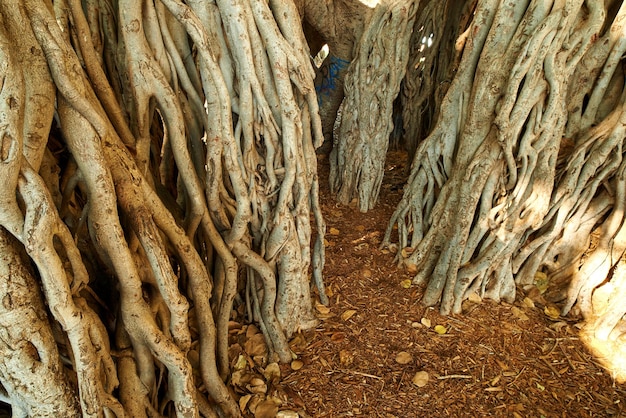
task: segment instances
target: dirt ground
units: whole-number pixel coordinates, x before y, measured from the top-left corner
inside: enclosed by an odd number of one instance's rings
[[[406,155],[393,151],[388,158],[379,206],[365,215],[350,207],[339,206],[330,196],[327,185],[328,169],[327,156],[319,156],[323,209],[327,225],[327,252],[325,282],[331,301],[328,307],[318,306],[319,326],[314,330],[296,336],[290,346],[299,358],[291,364],[280,366],[281,378],[268,379],[262,390],[266,397],[255,395],[255,387],[240,381],[240,404],[247,415],[258,418],[274,416],[287,417],[473,417],[492,416],[515,417],[603,417],[626,416],[626,386],[614,382],[609,373],[600,367],[579,339],[576,318],[560,318],[537,298],[520,293],[514,305],[466,300],[463,315],[441,316],[436,308],[426,308],[419,303],[423,289],[410,284],[411,275],[395,266],[393,255],[379,247],[387,222],[401,196],[406,174]],[[257,405],[273,400],[273,407],[265,409]],[[258,366],[258,376],[270,369]]]

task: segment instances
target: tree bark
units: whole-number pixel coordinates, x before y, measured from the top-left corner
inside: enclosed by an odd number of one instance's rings
[[[393,129],[393,103],[400,89],[400,83],[406,71],[410,36],[419,2],[406,0],[382,2],[376,7],[359,44],[355,59],[349,68],[345,86],[346,96],[342,104],[337,135],[330,158],[331,166],[330,179],[331,191],[335,193],[340,203],[348,204],[353,198],[357,198],[360,211],[365,212],[373,207],[377,201],[384,172],[384,163],[390,134]]]

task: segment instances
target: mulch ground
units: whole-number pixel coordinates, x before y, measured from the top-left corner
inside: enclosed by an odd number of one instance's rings
[[[379,248],[388,220],[401,196],[407,169],[406,155],[393,151],[389,154],[379,206],[364,215],[353,207],[340,206],[331,198],[327,187],[328,165],[326,156],[320,156],[320,171],[323,209],[328,229],[325,281],[331,301],[328,307],[318,306],[319,325],[316,329],[296,336],[290,345],[299,358],[291,365],[281,365],[281,380],[267,387],[266,395],[278,403],[279,417],[432,417],[436,416],[577,417],[626,416],[626,385],[615,383],[608,372],[600,367],[581,342],[576,318],[561,318],[550,314],[549,308],[519,292],[518,300],[512,305],[487,301],[465,301],[463,315],[441,316],[436,308],[427,308],[419,303],[423,289],[406,283],[413,277],[394,263],[393,254]],[[261,409],[253,415],[244,407],[249,416],[265,416]]]

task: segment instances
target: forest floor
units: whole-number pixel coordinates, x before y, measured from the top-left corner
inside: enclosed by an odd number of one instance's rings
[[[321,200],[327,224],[325,282],[331,301],[328,307],[316,306],[320,325],[314,330],[296,335],[290,346],[299,358],[290,365],[281,366],[281,379],[268,387],[266,394],[280,400],[278,410],[281,417],[471,417],[494,416],[519,417],[597,417],[626,416],[626,385],[616,383],[587,350],[580,339],[576,318],[562,318],[536,291],[534,296],[519,292],[514,305],[487,301],[465,301],[462,315],[441,316],[436,308],[427,308],[419,303],[423,289],[410,283],[411,275],[397,266],[392,253],[379,248],[389,219],[401,197],[407,171],[406,155],[390,151],[378,206],[367,214],[360,213],[356,208],[337,205],[328,192],[328,157],[320,155]],[[273,415],[263,413],[261,408],[252,416],[261,417]]]

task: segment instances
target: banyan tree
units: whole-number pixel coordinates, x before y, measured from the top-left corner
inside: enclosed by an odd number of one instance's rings
[[[547,297],[561,304],[564,316],[575,307],[585,317],[589,342],[611,342],[610,350],[621,349],[626,284],[622,257],[626,248],[624,217],[626,182],[623,146],[626,135],[625,97],[626,7],[621,1],[393,0],[213,0],[2,0],[0,16],[0,401],[10,405],[14,416],[208,416],[241,416],[240,408],[228,386],[235,366],[229,355],[229,323],[236,310],[261,330],[270,362],[291,362],[290,337],[316,325],[313,302],[328,303],[322,279],[325,227],[319,203],[319,182],[327,180],[340,203],[356,201],[361,212],[377,204],[390,133],[400,128],[413,162],[403,197],[392,218],[382,244],[397,249],[397,259],[425,285],[424,304],[440,306],[442,313],[457,313],[470,294],[511,302],[520,288],[547,280]],[[330,179],[318,179],[316,150],[325,142],[332,147]],[[311,59],[325,42],[331,50],[318,70]]]

